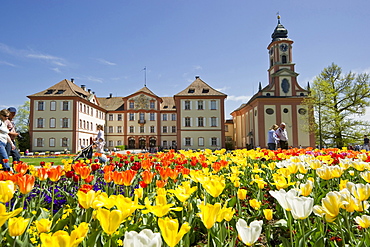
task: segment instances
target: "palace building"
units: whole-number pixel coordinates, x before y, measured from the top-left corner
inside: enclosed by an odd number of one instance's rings
[[[65,79],[43,91],[27,96],[30,100],[30,129],[31,151],[56,151],[67,150],[75,152],[90,144],[90,139],[96,136],[98,124],[104,126],[106,146],[109,150],[124,144],[128,149],[141,149],[155,147],[182,149],[216,149],[223,148],[225,143],[224,108],[225,94],[214,89],[197,76],[194,82],[182,91],[171,97],[162,97],[158,96],[145,86],[136,92],[124,97],[112,97],[112,93],[107,97],[99,97],[84,85],[79,86],[75,84],[73,79],[69,80]]]
[[[269,64],[268,75],[269,81],[267,86],[263,87],[260,82],[259,90],[247,103],[243,104],[231,113],[233,118],[234,130],[234,142],[235,148],[244,148],[267,147],[267,133],[270,127],[274,124],[279,124],[285,121],[289,139],[288,142],[289,146],[296,147],[300,146],[305,147],[309,146],[314,147],[315,143],[314,133],[308,132],[308,126],[309,112],[306,105],[302,105],[302,101],[309,95],[309,91],[303,88],[298,84],[297,79],[298,73],[295,72],[295,65],[293,62],[293,41],[288,38],[288,31],[280,22],[280,17],[278,17],[278,23],[272,35],[272,42],[267,46],[268,52]]]

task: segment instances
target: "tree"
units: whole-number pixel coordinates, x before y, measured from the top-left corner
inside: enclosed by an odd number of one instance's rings
[[[30,148],[29,127],[30,102],[29,101],[25,101],[25,102],[22,106],[18,107],[17,113],[14,119],[17,131],[18,132],[20,133],[17,143],[20,150],[25,150]]]
[[[312,126],[320,145],[335,146],[339,148],[358,142],[361,138],[368,122],[354,119],[356,117],[364,115],[367,107],[370,106],[370,77],[368,73],[357,74],[350,72],[343,75],[341,67],[333,63],[326,68],[316,77],[310,90],[310,96],[304,101],[313,112],[315,124]]]

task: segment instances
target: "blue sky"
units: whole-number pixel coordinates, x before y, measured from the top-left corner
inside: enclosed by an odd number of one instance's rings
[[[20,0],[16,1],[2,1],[0,5],[0,80],[2,95],[0,99],[0,108],[21,105],[27,100],[26,96],[43,90],[64,79],[75,78],[76,85],[85,85],[101,97],[108,96],[111,92],[115,96],[126,96],[136,91],[144,86],[144,67],[146,67],[146,86],[159,96],[171,96],[183,90],[198,76],[208,84],[228,95],[226,102],[226,118],[232,118],[229,114],[257,92],[259,81],[263,86],[267,85],[268,56],[267,47],[271,40],[271,35],[277,24],[276,12],[280,12],[282,24],[288,29],[289,38],[293,40],[293,61],[299,74],[298,81],[303,87],[324,69],[333,62],[342,67],[344,72],[352,71],[357,73],[370,72],[370,58],[369,34],[370,18],[368,13],[370,1],[319,0],[304,1],[292,0],[270,0],[258,1],[236,0],[128,0],[113,1],[81,0],[76,1],[64,0],[43,0],[33,1]],[[370,121],[370,113],[365,117]]]

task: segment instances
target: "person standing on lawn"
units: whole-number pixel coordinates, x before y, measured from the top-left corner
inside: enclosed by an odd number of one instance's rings
[[[8,134],[10,137],[15,147],[16,145],[16,139],[19,135],[19,133],[17,133],[15,124],[13,120],[15,116],[17,111],[15,107],[10,107],[7,109],[10,113],[9,117],[5,122],[6,125],[9,130],[9,132]],[[20,161],[20,156],[19,152],[17,148],[13,149],[10,143],[7,143],[6,148],[6,150],[9,158],[11,156],[13,157],[13,161]]]
[[[286,125],[283,121],[280,125],[280,126],[275,132],[279,141],[279,147],[282,149],[288,149],[288,137],[286,129]]]
[[[13,149],[14,151],[15,147],[15,146],[12,141],[9,135],[8,136],[9,130],[6,125],[5,122],[8,118],[10,116],[10,112],[6,109],[4,109],[0,111],[0,163],[2,166],[2,170],[9,171],[11,171],[8,158],[9,158],[5,148],[8,142],[11,146],[12,151]]]

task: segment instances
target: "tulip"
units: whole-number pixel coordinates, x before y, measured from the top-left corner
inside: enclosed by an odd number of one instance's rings
[[[106,209],[102,208],[98,208],[100,209],[97,209],[97,213],[96,216],[100,223],[103,229],[103,231],[109,235],[111,235],[117,230],[120,225],[124,220],[123,213],[119,210],[114,210],[110,211]]]
[[[89,177],[92,170],[91,167],[87,166],[83,166],[79,168],[77,173],[80,174],[82,180],[83,179],[87,179]]]
[[[306,184],[302,184],[300,185],[300,189],[301,195],[305,196],[309,196],[311,194],[313,187],[313,182],[309,180],[308,179]]]
[[[169,192],[173,193],[176,197],[176,198],[182,202],[185,202],[191,195],[193,193],[197,190],[197,187],[195,186],[191,187],[190,183],[189,181],[185,181],[181,184],[183,185],[176,186],[178,187],[176,189],[168,190]]]
[[[145,207],[143,206],[138,204],[138,200],[137,196],[133,201],[131,198],[125,197],[122,195],[113,195],[109,197],[114,201],[115,201],[116,208],[122,212],[123,216],[124,219],[132,215],[132,213],[134,213],[136,209],[141,209]]]
[[[236,224],[236,228],[238,232],[239,237],[243,243],[247,245],[248,246],[252,246],[258,239],[260,235],[261,234],[263,221],[258,221],[256,220],[250,223],[249,227],[246,221],[240,218]]]
[[[359,216],[356,217],[355,220],[356,223],[363,228],[369,228],[370,226],[370,216],[368,215],[362,215],[361,217]]]
[[[41,233],[49,232],[51,228],[52,223],[53,222],[48,219],[42,218],[44,219],[41,219],[35,222],[36,227],[38,232]]]
[[[249,203],[252,208],[256,210],[258,210],[260,207],[262,203],[255,199],[251,199],[253,200],[249,200]]]
[[[238,189],[237,194],[239,200],[244,200],[246,199],[247,191],[246,189]]]
[[[31,219],[25,219],[22,217],[18,217],[16,218],[10,218],[8,223],[8,227],[9,235],[13,237],[19,236],[23,234],[27,227],[30,220]]]
[[[150,184],[152,181],[155,175],[156,174],[147,170],[146,170],[142,172],[141,175],[141,176],[143,180],[146,184]]]
[[[332,222],[335,220],[339,213],[341,208],[348,204],[348,202],[344,201],[340,193],[336,191],[332,192],[330,192],[321,200],[322,204],[322,206],[317,205],[313,207],[313,212],[317,215],[322,216],[320,217],[325,216],[325,220],[328,222]]]
[[[29,167],[26,163],[21,162],[19,163],[14,164],[14,170],[18,173],[25,174],[27,171]]]
[[[93,190],[91,190],[86,193],[82,191],[79,190],[77,193],[78,201],[81,206],[86,209],[90,208],[92,206],[95,199],[98,194]]]
[[[19,208],[15,210],[10,212],[6,212],[6,206],[4,204],[0,204],[0,227],[10,218],[15,216],[19,214],[23,209],[24,208]]]
[[[216,198],[217,197],[222,193],[226,185],[225,180],[223,177],[219,176],[212,176],[210,177],[206,177],[204,181],[200,183],[202,184],[202,185],[205,189],[211,196]]]
[[[279,203],[286,211],[290,211],[291,210],[291,206],[289,203],[287,198],[289,197],[293,197],[298,195],[298,191],[294,189],[292,189],[287,192],[285,190],[281,189],[278,191],[269,191],[270,195],[274,197]]]
[[[0,202],[4,203],[8,202],[12,199],[15,192],[15,186],[13,182],[13,181],[8,180],[6,181],[0,181]]]
[[[50,180],[54,182],[59,181],[60,178],[63,174],[63,168],[60,166],[56,167],[55,169],[55,167],[51,167],[48,171],[48,176]]]
[[[355,184],[351,182],[348,182],[347,185],[348,190],[354,195],[354,197],[361,201],[363,201],[367,200],[370,196],[370,184]]]
[[[35,177],[32,175],[27,174],[22,176],[17,177],[17,184],[21,193],[23,194],[27,194],[33,189],[35,181]]]
[[[370,171],[364,171],[366,172],[361,172],[360,175],[367,183],[370,183]]]
[[[221,222],[222,220],[231,221],[234,214],[235,214],[235,210],[231,207],[227,207],[227,202],[219,212],[217,215],[217,222]]]
[[[162,239],[160,233],[154,233],[149,229],[143,229],[140,233],[134,232],[136,231],[125,232],[124,242],[123,243],[125,247],[161,247],[162,245]]]
[[[42,243],[41,247],[46,247],[50,246],[57,247],[77,247],[83,240],[86,236],[88,232],[89,228],[89,224],[85,222],[82,222],[76,229],[71,232],[70,236],[68,232],[61,230],[60,230],[54,233],[41,233],[40,238]]]
[[[198,205],[201,211],[201,212],[197,214],[199,215],[205,227],[208,229],[212,228],[215,223],[217,219],[217,216],[221,209],[221,204],[219,203],[213,204],[215,205],[209,204],[204,205],[202,204]]]
[[[156,205],[154,206],[151,205],[151,201],[147,198],[145,198],[145,207],[147,208],[146,210],[142,210],[142,213],[146,214],[147,213],[152,213],[158,217],[162,217],[166,215],[172,210],[177,211],[181,211],[182,209],[181,207],[173,208],[171,207],[175,205],[176,204],[170,203],[172,204],[167,204],[167,200],[165,195],[157,195],[156,198]]]
[[[39,178],[40,181],[45,181],[48,177],[48,170],[50,169],[46,168],[41,167],[43,168],[38,168],[36,171],[36,172],[35,176]]]
[[[271,209],[264,209],[263,212],[266,220],[272,220],[273,218],[273,210]]]
[[[165,219],[159,218],[158,221],[158,225],[161,231],[163,239],[167,244],[168,246],[173,247],[177,245],[185,234],[192,228],[190,226],[186,221],[181,227],[179,231],[179,224],[177,219],[171,219],[167,217]]]
[[[305,219],[312,213],[313,207],[314,199],[309,197],[300,197],[294,196],[296,197],[288,197],[287,199],[290,206],[292,215],[294,219]]]

